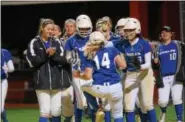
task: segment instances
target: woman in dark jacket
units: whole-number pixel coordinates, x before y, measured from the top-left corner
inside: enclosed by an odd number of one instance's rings
[[[67,63],[64,55],[64,51],[62,45],[61,47],[60,42],[52,38],[54,26],[54,21],[50,19],[42,19],[39,28],[39,35],[32,39],[28,47],[27,51],[27,55],[26,57],[29,64],[33,69],[34,70],[34,74],[33,79],[35,84],[35,88],[39,104],[40,110],[40,115],[39,122],[47,122],[50,114],[52,115],[52,122],[60,122],[61,120],[61,87],[62,83],[61,66],[65,66],[66,62]]]

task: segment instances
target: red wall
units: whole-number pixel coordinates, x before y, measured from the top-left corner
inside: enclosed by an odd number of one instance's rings
[[[164,26],[165,25],[171,26],[173,30],[176,34],[176,39],[180,39],[180,29],[179,12],[179,1],[164,1],[161,6],[159,6],[161,10],[160,10],[162,14],[161,13],[161,18],[160,25]],[[146,37],[148,37],[148,27],[151,25],[148,25],[148,14],[151,14],[149,13],[148,12],[148,1],[130,1],[129,5],[130,7],[130,17],[134,17],[140,20],[142,29],[142,34]],[[158,28],[157,26],[156,28]]]
[[[180,18],[179,11],[179,2],[177,1],[164,1],[162,5],[162,24],[163,26],[166,25],[172,26],[171,27],[176,36],[176,39],[180,40],[180,20],[179,16]]]
[[[146,37],[148,37],[148,2],[146,1],[130,1],[129,6],[130,4],[130,17],[132,17],[136,18],[140,21],[141,25],[142,34]]]

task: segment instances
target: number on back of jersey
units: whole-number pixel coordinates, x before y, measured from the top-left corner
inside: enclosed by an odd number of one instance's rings
[[[106,53],[108,52],[104,53],[102,59],[101,64],[100,64],[99,59],[100,58],[96,55],[94,59],[94,60],[96,64],[97,69],[100,69],[100,65],[103,67],[106,67],[107,69],[110,68],[110,62],[108,53]]]

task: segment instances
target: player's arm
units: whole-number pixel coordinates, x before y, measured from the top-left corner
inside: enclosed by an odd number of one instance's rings
[[[91,60],[86,60],[85,67],[85,71],[82,73],[80,73],[80,78],[85,80],[89,80],[92,79],[93,75],[92,77],[93,71],[93,61]]]
[[[143,45],[144,59],[144,64],[141,64],[141,69],[139,70],[144,70],[150,68],[151,68],[151,64],[152,54],[152,50],[150,44],[148,42],[144,42]]]
[[[51,56],[51,59],[57,63],[60,64],[64,65],[67,64],[67,61],[65,56],[64,49],[60,42],[56,40],[57,45],[56,48],[56,53],[55,51],[54,55]]]
[[[78,53],[74,48],[73,44],[75,40],[74,40],[71,38],[69,38],[66,42],[64,50],[65,48],[66,52],[66,59],[68,63],[74,64],[78,64],[80,61],[78,54]]]
[[[151,54],[152,56],[151,52],[149,52],[145,54],[144,57],[145,63],[141,65],[141,70],[143,70],[147,69],[151,67]]]
[[[34,39],[32,40],[31,40],[30,44],[28,46],[27,50],[27,54],[26,58],[28,62],[30,67],[36,67],[41,65],[47,61],[48,57],[41,57],[42,54],[38,54],[40,53],[44,53],[40,51],[37,51],[36,43],[34,43],[38,40]]]
[[[120,70],[121,69],[125,69],[127,66],[125,59],[123,55],[118,54],[114,59]]]
[[[7,50],[4,52],[6,63],[8,70],[9,73],[14,72],[15,69],[14,66],[12,59],[12,57],[11,53]]]
[[[88,80],[92,79],[92,77],[93,69],[89,67],[86,67],[84,73],[81,73],[80,76],[81,79]]]

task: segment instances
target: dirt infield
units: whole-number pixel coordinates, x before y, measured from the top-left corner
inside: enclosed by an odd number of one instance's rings
[[[6,103],[5,107],[6,105],[6,108],[38,108],[38,104],[24,104],[14,103],[16,104],[10,103]]]

